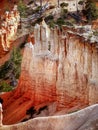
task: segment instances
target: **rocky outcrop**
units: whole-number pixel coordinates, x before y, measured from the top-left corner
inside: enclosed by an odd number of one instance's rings
[[[31,42],[30,42],[26,45],[22,62],[21,71],[21,75],[19,81],[18,88],[9,94],[1,95],[4,100],[4,105],[3,103],[4,111],[4,124],[8,124],[15,123],[20,121],[25,117],[26,111],[26,110],[32,106],[39,107],[40,104],[45,104],[45,105],[52,102],[57,102],[57,111],[61,110],[66,108],[66,112],[71,109],[72,111],[72,108],[79,109],[87,105],[90,105],[98,102],[98,85],[97,81],[98,77],[98,63],[97,44],[95,43],[89,43],[89,41],[85,41],[83,37],[79,36],[78,34],[72,33],[65,27],[63,27],[61,32],[57,26],[55,29],[51,29],[50,32],[46,30],[45,26],[42,26],[36,25],[34,31],[35,43],[33,46]]]
[[[96,23],[98,23],[98,19],[92,22],[92,27],[93,29],[97,29],[98,28],[98,24]]]
[[[98,105],[94,105],[89,107],[74,113],[65,115],[57,116],[41,117],[36,118],[28,121],[27,122],[14,125],[10,125],[8,126],[6,125],[2,127],[0,127],[0,130],[16,130],[14,129],[21,130],[40,130],[38,129],[43,130],[43,129],[46,130],[97,130],[98,128]]]
[[[33,93],[34,104],[50,101],[55,101],[55,99],[58,103],[58,109],[61,109],[65,107],[66,103],[73,102],[76,100],[80,103],[87,104],[92,104],[97,102],[98,101],[97,92],[97,85],[98,71],[97,66],[98,60],[97,62],[98,56],[97,51],[96,44],[91,44],[88,42],[86,42],[79,36],[69,33],[68,34],[64,27],[62,33],[58,28],[51,30],[50,36],[50,40],[48,40],[47,33],[49,34],[45,28],[46,27],[40,26],[36,26],[35,29],[34,33],[35,37],[35,42],[34,46],[31,44],[27,44],[24,54],[24,56],[22,64],[22,72],[18,89],[23,93],[27,90],[24,89],[27,89],[26,84],[27,83],[32,82],[27,86],[32,86]],[[22,89],[19,88],[22,87]],[[23,80],[26,79],[25,81]],[[67,98],[68,95],[68,100]]]
[[[2,51],[8,51],[10,47],[11,42],[14,40],[13,38],[16,34],[20,20],[20,15],[17,9],[17,5],[16,4],[11,12],[7,11],[6,12],[4,16],[3,15],[3,19],[1,15],[1,17],[3,21],[1,25],[0,34],[0,53],[2,53]]]

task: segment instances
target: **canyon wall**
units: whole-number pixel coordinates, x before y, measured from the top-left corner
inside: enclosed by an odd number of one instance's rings
[[[62,33],[58,28],[52,29],[51,28],[50,35],[50,40],[47,36],[47,32],[49,34],[45,28],[45,27],[36,25],[34,32],[35,40],[35,44],[28,43],[25,49],[24,54],[22,65],[22,71],[19,85],[21,91],[26,91],[27,88],[26,83],[32,82],[28,85],[33,89],[34,95],[33,93],[34,104],[50,101],[57,101],[58,105],[57,109],[61,109],[65,107],[74,106],[77,104],[92,104],[98,102],[97,89],[98,91],[98,85],[97,81],[98,77],[98,52],[96,46],[96,44],[90,44],[89,42],[85,42],[83,38],[81,37],[66,31],[66,28],[63,28]]]
[[[54,29],[48,30],[50,29],[46,29],[46,26],[42,25],[36,25],[34,29],[34,39],[33,43],[30,42],[26,44],[23,57],[21,69],[21,75],[19,81],[18,87],[12,92],[7,94],[1,95],[4,100],[3,109],[4,107],[4,123],[7,124],[15,123],[21,121],[24,116],[25,118],[26,110],[32,106],[36,106],[40,108],[40,104],[47,105],[48,105],[48,103],[56,102],[57,104],[57,111],[60,110],[64,109],[68,110],[75,107],[79,109],[88,105],[98,103],[98,80],[97,82],[98,76],[98,58],[97,43],[95,43],[91,44],[89,41],[85,41],[84,38],[74,33],[72,33],[72,30],[65,27],[62,27],[62,31],[57,27]]]
[[[14,41],[14,36],[16,35],[18,27],[20,20],[20,15],[17,9],[17,5],[15,5],[12,11],[8,12],[10,11],[6,11],[4,15],[1,15],[1,19],[2,23],[0,26],[1,27],[0,30],[0,53],[2,53],[2,51],[9,51],[12,41]]]

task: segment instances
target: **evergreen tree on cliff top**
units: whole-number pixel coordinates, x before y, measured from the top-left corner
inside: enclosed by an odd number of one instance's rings
[[[85,10],[85,14],[88,21],[89,22],[93,21],[91,20],[96,20],[98,15],[96,7],[95,2],[92,1],[94,0],[88,0],[86,1]]]

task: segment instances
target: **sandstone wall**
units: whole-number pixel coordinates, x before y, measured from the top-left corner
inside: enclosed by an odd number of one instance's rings
[[[34,94],[33,96],[35,104],[49,101],[57,101],[58,103],[58,109],[64,108],[65,107],[69,104],[73,102],[73,103],[71,107],[78,103],[82,104],[92,104],[98,102],[97,89],[98,91],[98,85],[97,81],[98,77],[98,55],[97,50],[95,44],[91,44],[86,42],[80,37],[70,33],[66,33],[64,27],[62,33],[58,28],[54,29],[51,29],[50,36],[50,40],[47,39],[46,32],[47,31],[44,27],[37,25],[35,28],[34,32],[35,38],[35,44],[33,45],[28,43],[27,47],[25,48],[23,60],[22,65],[22,72],[21,76],[20,81],[23,84],[27,84],[21,79],[26,79],[24,78],[30,76],[30,77],[29,81],[33,83],[29,84],[29,85],[32,90],[33,90]],[[23,85],[19,85],[24,92],[27,87],[28,86],[23,87]]]
[[[0,30],[0,53],[2,53],[2,51],[9,51],[10,45],[14,39],[14,37],[16,34],[20,20],[20,15],[17,9],[17,5],[15,5],[12,11],[8,12],[10,11],[6,11],[3,17],[2,16],[1,14],[1,18],[2,24],[0,26],[1,27]]]
[[[33,44],[29,41],[24,50],[24,52],[21,69],[21,75],[19,81],[18,87],[12,92],[11,93],[2,95],[2,97],[4,100],[3,109],[4,107],[4,121],[3,119],[4,124],[8,124],[15,123],[20,121],[24,118],[26,114],[26,110],[32,106],[34,106],[38,108],[40,108],[40,104],[42,104],[42,106],[47,105],[52,102],[57,102],[57,111],[60,110],[64,109],[69,110],[74,110],[73,108],[79,109],[87,105],[92,104],[98,103],[98,85],[97,81],[98,77],[98,52],[96,46],[98,44],[94,43],[92,44],[84,40],[85,39],[68,30],[68,28],[63,27],[61,32],[57,26],[55,29],[51,29],[50,32],[45,29],[45,26],[36,25],[34,29],[34,35],[35,39]]]

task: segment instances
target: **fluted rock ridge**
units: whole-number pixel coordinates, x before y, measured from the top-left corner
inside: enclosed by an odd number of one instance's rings
[[[18,86],[16,90],[10,94],[6,94],[2,96],[4,100],[4,123],[6,124],[15,123],[22,119],[25,115],[25,111],[31,106],[37,106],[41,104],[47,104],[53,102],[57,102],[57,110],[61,110],[66,108],[66,112],[68,109],[76,107],[78,109],[87,105],[97,103],[98,101],[98,81],[97,83],[98,77],[98,53],[97,48],[95,43],[90,44],[89,41],[85,41],[83,37],[74,33],[70,32],[74,30],[69,31],[68,28],[64,27],[63,26],[62,31],[56,27],[55,29],[51,29],[50,31],[43,25],[36,25],[34,29],[34,34],[35,44],[29,43],[28,42],[26,46],[24,52],[21,69],[21,75],[20,77]],[[14,108],[17,114],[16,115],[13,109]],[[24,106],[23,111],[22,108],[23,104]],[[14,105],[13,107],[13,103],[14,101]]]

